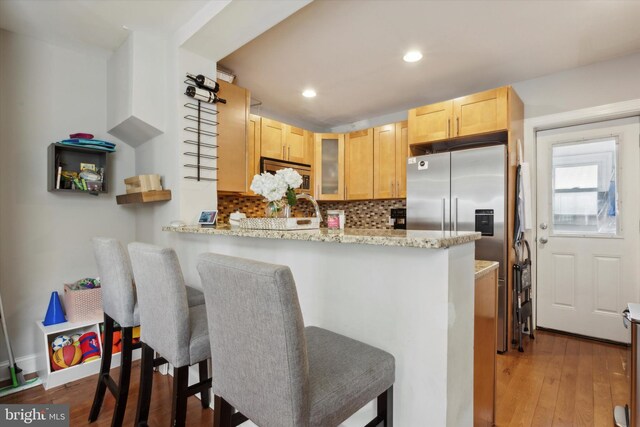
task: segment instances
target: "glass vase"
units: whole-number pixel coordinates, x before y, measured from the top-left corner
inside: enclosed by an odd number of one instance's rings
[[[268,218],[286,218],[290,217],[290,207],[286,199],[282,199],[280,200],[272,201],[268,201],[265,208],[265,216]]]

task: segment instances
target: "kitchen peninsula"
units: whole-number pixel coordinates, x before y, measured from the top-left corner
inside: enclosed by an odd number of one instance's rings
[[[293,272],[306,325],[323,327],[381,348],[393,354],[396,360],[396,380],[394,388],[394,421],[400,426],[436,425],[443,426],[473,425],[473,395],[474,241],[480,238],[480,232],[448,233],[429,231],[380,230],[347,229],[338,233],[322,230],[288,231],[234,229],[228,227],[210,228],[184,227],[162,227],[169,233],[172,246],[183,248],[190,256],[182,261],[184,271],[195,271],[196,255],[203,252],[212,252],[255,259],[289,266]],[[343,424],[347,427],[363,425],[374,416],[375,403],[371,403]]]

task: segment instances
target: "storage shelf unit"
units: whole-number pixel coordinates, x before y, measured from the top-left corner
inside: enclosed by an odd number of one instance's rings
[[[154,202],[167,201],[171,200],[171,190],[158,190],[152,191],[125,194],[116,196],[117,203],[118,205],[138,203],[149,203]]]
[[[53,143],[48,146],[47,175],[47,188],[49,192],[75,193],[96,194],[108,192],[108,156],[109,152],[96,149],[64,145],[57,143]],[[62,165],[62,170],[80,172],[80,163],[85,163],[94,164],[97,169],[103,168],[104,174],[102,186],[102,190],[96,191],[88,191],[73,189],[57,188],[57,183],[58,167]]]
[[[88,322],[66,322],[48,326],[44,326],[41,321],[37,321],[36,323],[42,336],[42,346],[38,354],[37,361],[37,370],[39,378],[43,381],[43,387],[47,390],[95,374],[99,372],[101,359],[97,359],[89,362],[80,364],[56,371],[52,370],[50,361],[49,350],[51,343],[55,337],[61,334],[70,335],[74,333],[96,332],[102,353],[102,344],[100,330],[101,322],[90,321]],[[114,368],[120,365],[120,352],[112,355],[111,367]],[[133,355],[133,360],[140,359],[140,350],[134,350]]]

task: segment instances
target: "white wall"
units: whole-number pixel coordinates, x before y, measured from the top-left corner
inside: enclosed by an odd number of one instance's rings
[[[640,86],[637,81],[640,71],[640,53],[634,54],[565,71],[513,84],[516,91],[522,99],[525,105],[525,117],[529,118],[574,110],[628,100],[640,98]]]
[[[91,132],[98,138],[113,140],[106,132],[106,59],[57,47],[40,41],[0,30],[0,287],[16,357],[34,354],[39,343],[35,322],[44,317],[51,292],[57,290],[62,294],[63,284],[85,277],[97,275],[89,238],[98,235],[109,235],[127,242],[135,237],[135,210],[116,205],[115,195],[125,192],[123,179],[135,174],[134,150],[118,141],[117,153],[110,155],[109,193],[96,196],[85,194],[60,194],[47,192],[47,146],[75,132]],[[0,360],[6,359],[3,342]]]
[[[216,63],[178,47],[170,41],[167,44],[167,55],[166,108],[168,119],[165,124],[165,133],[136,148],[136,174],[157,173],[163,175],[163,185],[172,191],[172,201],[151,206],[140,206],[137,210],[137,239],[148,243],[166,244],[166,233],[162,233],[161,227],[173,220],[181,220],[187,223],[196,223],[199,211],[206,209],[217,209],[217,195],[215,182],[197,181],[184,179],[184,175],[193,175],[194,171],[182,167],[187,162],[193,163],[194,159],[184,156],[184,151],[193,151],[193,146],[188,146],[181,141],[188,139],[194,139],[194,135],[184,131],[184,127],[195,124],[184,119],[185,115],[194,112],[185,108],[184,104],[191,100],[185,96],[185,76],[186,72],[216,76]],[[208,142],[215,143],[215,139],[208,138]]]

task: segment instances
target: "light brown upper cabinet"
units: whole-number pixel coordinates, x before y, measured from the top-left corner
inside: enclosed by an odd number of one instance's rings
[[[285,160],[286,156],[285,141],[285,137],[286,133],[285,128],[285,124],[274,120],[268,119],[263,117],[261,120],[261,129],[260,150],[261,156],[276,159]]]
[[[305,150],[306,146],[305,142],[305,131],[304,129],[288,125],[285,125],[285,137],[284,141],[285,145],[285,157],[282,159],[294,162],[301,163],[305,163]]]
[[[345,200],[361,200],[373,198],[373,181],[374,175],[373,171],[374,167],[373,156],[373,129],[366,129],[364,130],[348,133],[345,140]]]
[[[304,133],[305,147],[305,155],[304,160],[302,163],[311,165],[312,169],[314,168],[314,133],[305,129]]]
[[[251,195],[256,195],[249,188],[254,176],[255,175],[260,173],[260,145],[261,137],[260,139],[261,127],[261,117],[256,115],[250,114],[249,116],[247,140],[247,153],[248,157],[247,168],[247,187],[246,194]]]
[[[453,101],[453,108],[455,119],[455,125],[454,134],[458,137],[494,132],[507,129],[508,120],[507,87],[503,87],[459,98],[457,98]]]
[[[231,192],[242,193],[247,191],[250,184],[248,177],[248,170],[249,158],[253,156],[252,152],[248,151],[247,143],[248,137],[250,96],[250,92],[242,87],[218,80],[220,87],[220,96],[227,100],[226,104],[217,103],[218,114],[216,119],[219,123],[217,129],[218,134],[217,139],[217,180],[217,191],[222,192]]]
[[[409,136],[411,143],[425,143],[443,140],[450,138],[452,134],[453,101],[446,101],[438,103],[424,106],[409,110],[408,119],[410,134]]]
[[[374,135],[374,199],[401,198],[406,197],[406,165],[408,154],[408,127],[407,120],[393,124],[377,127],[373,129]]]
[[[508,96],[510,90],[509,86],[499,88],[409,110],[408,118],[409,144],[424,144],[456,138],[507,130],[509,121]]]
[[[397,165],[396,158],[397,153],[396,146],[396,128],[395,124],[384,125],[373,129],[374,152],[373,158],[374,164],[373,170],[374,172],[373,182],[374,186],[374,198],[379,199],[391,198],[395,196],[397,184],[396,169]]]
[[[344,200],[345,142],[344,134],[327,134],[315,133],[315,153],[314,158],[315,180],[315,198],[318,200]]]
[[[406,198],[406,173],[407,159],[409,154],[408,137],[408,122],[406,121],[395,123],[396,151],[396,189],[395,198]]]

